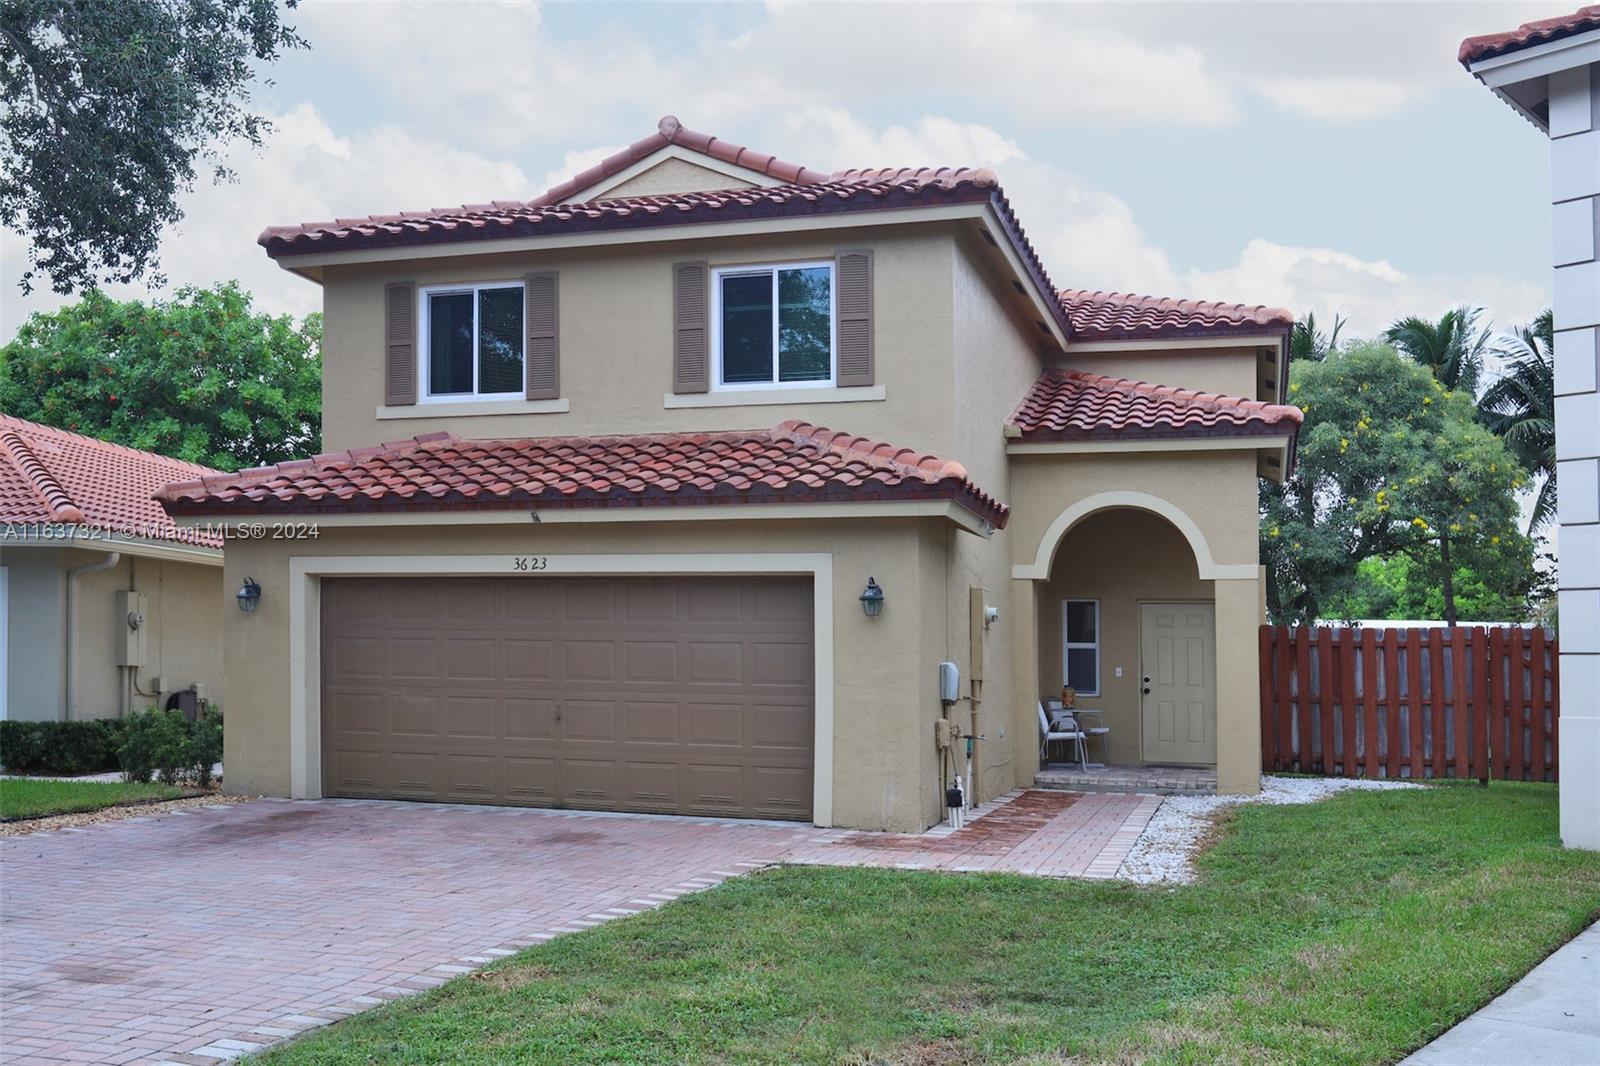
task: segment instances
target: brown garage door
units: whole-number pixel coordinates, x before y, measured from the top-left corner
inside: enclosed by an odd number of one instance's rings
[[[812,598],[810,581],[772,578],[392,578],[327,579],[322,588],[322,742],[324,794],[338,796],[555,806],[708,815],[810,819],[812,806],[813,728]]]

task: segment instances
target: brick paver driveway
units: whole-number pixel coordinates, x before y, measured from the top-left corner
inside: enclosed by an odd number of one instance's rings
[[[809,826],[384,803],[262,801],[0,839],[0,1059],[9,1065],[33,1062],[174,1062],[210,1064],[434,984],[534,942],[647,908],[772,860],[822,833]]]

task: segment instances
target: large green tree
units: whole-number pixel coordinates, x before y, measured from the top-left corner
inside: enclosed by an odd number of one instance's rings
[[[1508,536],[1501,542],[1501,553],[1483,559],[1477,567],[1458,566],[1452,579],[1457,611],[1462,618],[1473,621],[1521,623],[1535,614],[1540,601],[1549,595],[1549,579],[1532,566],[1532,543],[1526,538]],[[1442,584],[1408,555],[1361,560],[1352,587],[1329,600],[1324,609],[1327,617],[1342,619],[1440,619],[1445,612]]]
[[[186,288],[164,302],[116,301],[95,290],[53,313],[35,313],[0,351],[0,409],[8,414],[135,447],[229,470],[303,457],[320,450],[321,315],[313,314],[297,324],[292,318],[252,312],[248,295],[231,282],[208,289]]]
[[[1555,517],[1557,502],[1557,467],[1555,455],[1553,329],[1553,313],[1547,308],[1527,326],[1518,328],[1498,346],[1498,353],[1511,360],[1504,374],[1487,389],[1479,405],[1486,425],[1504,440],[1514,456],[1528,473],[1543,479],[1534,501],[1529,527],[1531,535]]]
[[[1467,305],[1445,312],[1436,322],[1413,316],[1397,320],[1384,334],[1384,339],[1401,353],[1430,371],[1446,389],[1475,395],[1486,355],[1492,346],[1488,326],[1480,324],[1481,310]]]
[[[159,284],[157,249],[163,229],[181,217],[176,196],[192,186],[198,159],[210,164],[219,178],[229,177],[220,152],[232,140],[259,146],[270,125],[246,107],[256,66],[305,43],[280,21],[279,0],[0,0],[0,224],[23,232],[29,240],[29,265],[21,285],[28,292],[36,271],[46,275],[55,291],[67,293],[104,281],[129,281],[148,274]]]
[[[1431,374],[1381,343],[1356,343],[1319,360],[1291,363],[1291,399],[1305,410],[1296,469],[1284,485],[1263,484],[1262,558],[1268,568],[1268,606],[1276,622],[1307,622],[1323,615],[1332,601],[1355,590],[1358,564],[1365,559],[1407,555],[1441,591],[1445,622],[1455,624],[1458,615],[1454,586],[1460,567],[1488,571],[1518,537],[1515,492],[1526,480],[1502,442],[1482,425],[1467,394],[1446,390]]]

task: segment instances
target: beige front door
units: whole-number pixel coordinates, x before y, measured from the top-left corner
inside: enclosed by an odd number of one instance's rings
[[[1212,603],[1143,603],[1140,609],[1141,631],[1142,751],[1145,762],[1183,764],[1215,764],[1216,756],[1215,609]]]

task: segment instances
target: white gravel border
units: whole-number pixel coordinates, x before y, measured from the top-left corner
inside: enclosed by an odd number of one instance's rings
[[[1347,790],[1408,789],[1422,787],[1409,781],[1359,778],[1309,778],[1262,775],[1260,793],[1253,796],[1170,796],[1164,800],[1118,869],[1117,879],[1143,884],[1182,884],[1194,882],[1196,875],[1192,861],[1200,840],[1210,831],[1216,814],[1223,809],[1245,803],[1286,804],[1309,804]]]

